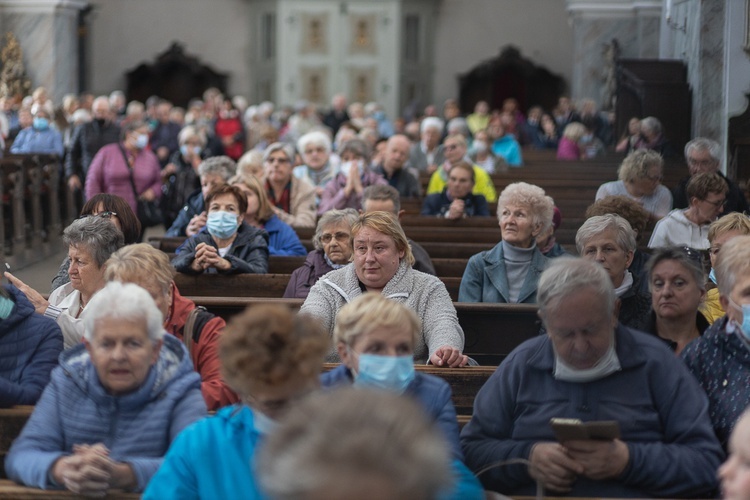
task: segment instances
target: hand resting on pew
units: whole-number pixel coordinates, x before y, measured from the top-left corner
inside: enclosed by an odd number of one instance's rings
[[[74,445],[72,455],[62,457],[54,463],[51,473],[52,477],[57,484],[63,485],[66,489],[84,496],[104,497],[109,489],[118,489],[131,490],[137,485],[135,475],[130,465],[112,460],[109,456],[109,451],[101,442],[93,445]]]
[[[439,347],[435,353],[430,358],[430,363],[436,366],[445,367],[457,367],[466,366],[468,363],[468,356],[462,354],[459,349],[447,345]]]

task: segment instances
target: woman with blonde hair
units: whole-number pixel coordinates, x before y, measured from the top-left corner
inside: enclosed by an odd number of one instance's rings
[[[576,122],[567,124],[563,131],[562,136],[558,144],[557,155],[557,159],[566,160],[579,160],[583,158],[583,153],[579,145],[579,143],[586,133],[586,128],[583,124]]]
[[[416,362],[430,362],[435,365],[453,367],[466,365],[469,360],[462,352],[464,344],[463,331],[458,323],[457,313],[445,286],[438,278],[412,269],[414,259],[405,234],[397,219],[387,212],[370,212],[361,215],[351,228],[354,253],[353,264],[331,272],[319,280],[312,288],[300,310],[321,319],[327,331],[333,335],[336,315],[345,304],[366,292],[376,292],[404,304],[414,310],[422,323],[421,333],[414,345],[413,356]],[[340,360],[338,353],[333,349],[326,360],[336,362]]]
[[[302,256],[307,255],[307,251],[300,241],[296,232],[276,215],[260,182],[254,175],[236,175],[229,181],[230,185],[237,186],[247,197],[247,209],[244,215],[244,222],[251,226],[265,230],[268,234],[269,239],[268,246],[269,255],[284,256]]]

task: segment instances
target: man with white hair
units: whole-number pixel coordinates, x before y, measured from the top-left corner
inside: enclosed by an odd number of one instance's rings
[[[383,176],[389,185],[397,189],[401,198],[416,198],[420,196],[420,185],[419,180],[410,170],[406,168],[406,163],[409,158],[410,142],[406,136],[398,134],[390,137],[387,141],[383,162],[375,168],[375,172]]]
[[[506,358],[476,396],[472,418],[462,432],[462,445],[467,464],[474,472],[486,471],[479,476],[485,488],[511,496],[534,494],[537,482],[550,492],[578,497],[694,497],[712,495],[717,485],[715,472],[724,454],[711,426],[706,396],[684,365],[658,338],[625,327],[617,322],[614,286],[602,265],[581,259],[563,257],[553,260],[540,278],[538,292],[539,315],[547,333],[524,342]],[[554,432],[550,419],[565,419],[569,433]],[[594,435],[593,421],[610,432]],[[526,460],[528,464],[495,466],[513,460]]]
[[[722,149],[719,143],[711,139],[702,137],[697,137],[685,144],[684,153],[690,176],[684,177],[672,191],[674,208],[686,208],[690,205],[687,193],[687,185],[691,178],[700,173],[715,173],[719,175],[726,181],[729,188],[725,198],[724,213],[737,212],[747,212],[750,208],[746,199],[740,187],[721,172]]]
[[[422,122],[420,128],[420,134],[421,138],[419,143],[412,145],[410,153],[409,165],[421,172],[425,171],[431,173],[435,171],[439,165],[444,162],[443,149],[442,145],[440,144],[444,126],[444,122],[440,119],[436,117],[427,117]]]

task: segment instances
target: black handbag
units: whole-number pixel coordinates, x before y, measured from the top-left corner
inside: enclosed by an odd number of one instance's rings
[[[147,201],[140,198],[135,186],[132,167],[131,167],[124,149],[120,147],[121,152],[129,169],[129,178],[132,189],[137,202],[137,216],[143,228],[147,228],[159,225],[163,223],[163,214],[156,200]]]

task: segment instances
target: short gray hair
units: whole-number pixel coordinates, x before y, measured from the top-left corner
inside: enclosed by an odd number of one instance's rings
[[[448,485],[450,477],[450,457],[446,441],[435,425],[430,422],[414,400],[382,391],[348,387],[328,392],[318,392],[291,409],[282,420],[278,429],[269,436],[257,457],[256,473],[264,490],[270,497],[280,500],[307,498],[326,492],[337,498],[355,497],[362,492],[362,480],[372,476],[385,478],[397,498],[435,498]],[[346,440],[337,438],[346,435]]]
[[[193,138],[197,138],[201,142],[201,147],[205,147],[207,140],[204,134],[196,127],[191,125],[187,125],[179,132],[178,137],[178,143],[183,146],[187,141]]]
[[[723,245],[716,261],[715,270],[720,295],[729,297],[736,284],[738,276],[745,276],[750,270],[750,235],[743,235],[732,238]]]
[[[360,138],[353,138],[340,145],[338,151],[339,156],[343,156],[343,153],[350,152],[364,159],[367,165],[369,164],[370,158],[370,147],[366,141]]]
[[[329,226],[339,224],[340,222],[344,222],[348,225],[350,229],[359,216],[358,212],[352,208],[340,210],[329,210],[319,218],[313,238],[313,242],[314,248],[319,250],[323,248],[321,241],[324,229]]]
[[[110,281],[100,290],[94,294],[87,307],[88,314],[84,317],[84,338],[91,343],[95,334],[97,321],[104,318],[110,318],[135,321],[144,320],[149,339],[155,343],[163,339],[165,331],[162,325],[163,317],[150,293],[139,286],[132,283],[122,283],[118,281]]]
[[[394,215],[398,216],[398,212],[400,211],[400,195],[397,189],[387,184],[374,184],[365,188],[362,195],[361,208],[364,212],[366,202],[369,200],[384,201],[392,201],[394,208]]]
[[[276,142],[266,147],[263,153],[263,160],[264,164],[269,159],[270,155],[278,151],[282,151],[287,157],[290,163],[294,164],[295,157],[295,153],[294,149],[292,145],[280,142]]]
[[[662,125],[660,121],[656,118],[652,116],[642,118],[641,123],[641,130],[647,130],[652,132],[657,135],[662,132]]]
[[[550,312],[556,308],[562,298],[567,297],[574,293],[587,288],[592,288],[598,296],[604,298],[607,315],[611,316],[614,312],[615,296],[614,288],[611,279],[603,267],[596,262],[574,257],[560,257],[552,260],[550,264],[540,277],[537,290],[537,300],[539,307],[539,313],[543,320]]]
[[[326,133],[316,130],[317,131],[312,131],[302,136],[297,142],[297,150],[303,155],[306,147],[311,144],[324,147],[327,154],[331,153],[332,144],[331,139]]]
[[[541,225],[541,235],[551,227],[552,223],[554,208],[554,203],[551,197],[547,196],[545,192],[541,187],[523,182],[516,182],[508,185],[501,193],[498,199],[497,208],[498,219],[506,205],[519,205],[527,208],[531,216],[531,221],[534,226]]]
[[[122,232],[109,220],[96,216],[87,216],[74,220],[63,232],[63,242],[66,246],[83,247],[90,253],[98,268],[102,267],[112,254],[124,245],[124,237]]]
[[[448,134],[460,134],[468,138],[471,134],[466,119],[461,117],[457,117],[452,119],[448,122],[447,129]]]
[[[236,174],[236,163],[230,157],[221,155],[208,158],[202,161],[198,168],[199,177],[209,174],[214,174],[220,176],[226,184],[230,178]]]
[[[577,252],[581,255],[587,242],[592,238],[610,229],[617,231],[617,242],[621,249],[626,252],[634,252],[636,249],[636,234],[627,220],[620,216],[615,214],[607,214],[591,217],[585,221],[577,231],[575,239]]]
[[[436,117],[427,117],[422,120],[420,127],[420,133],[424,134],[429,128],[435,129],[442,133],[444,126],[444,121]]]
[[[721,146],[717,141],[703,137],[696,137],[690,141],[685,145],[684,152],[685,158],[687,159],[692,151],[696,150],[703,151],[707,151],[713,160],[717,163],[721,162],[722,154],[722,150]]]

